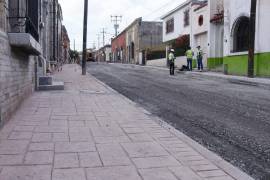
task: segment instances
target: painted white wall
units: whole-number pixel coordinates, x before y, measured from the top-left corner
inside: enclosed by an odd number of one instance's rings
[[[190,34],[190,30],[191,26],[190,25],[188,26],[184,27],[184,13],[186,10],[191,8],[189,3],[188,5],[186,5],[181,8],[173,13],[169,16],[165,18],[164,17],[163,24],[163,42],[165,42],[176,39],[177,38],[182,35],[189,34]],[[166,22],[174,17],[174,31],[170,33],[167,34],[166,31]],[[190,24],[191,24],[191,19],[190,20]],[[189,16],[191,17],[191,15]]]
[[[164,59],[148,60],[146,64],[148,66],[164,67],[168,66],[167,65],[167,61],[166,58],[162,58]],[[185,56],[180,56],[182,57],[177,57],[175,61],[175,65],[177,68],[181,68],[183,65],[187,65],[187,61]]]
[[[106,60],[104,61],[108,61],[106,62],[110,61],[110,55],[112,51],[111,48],[107,47],[106,49],[105,47]]]
[[[194,5],[193,7],[192,5],[192,12],[191,16],[192,18],[191,37],[191,47],[192,49],[195,53],[196,56],[197,52],[197,46],[201,46],[202,49],[204,54],[203,57],[203,62],[205,68],[207,65],[207,60],[210,48],[208,45],[209,44],[210,44],[208,40],[208,30],[210,22],[210,20],[209,15],[210,17],[209,9],[208,5],[196,11],[193,11],[199,6]],[[200,27],[199,22],[199,17],[202,16],[203,18],[203,23]]]
[[[245,15],[249,17],[250,15],[250,7],[251,1],[249,0],[224,0],[225,16],[224,33],[225,31],[224,38],[225,39],[224,46],[224,54],[225,56],[241,54],[247,54],[247,52],[239,53],[231,53],[232,45],[232,40],[233,40],[231,36],[232,29],[235,22],[240,16]],[[270,23],[269,19],[270,15],[270,1],[268,0],[258,0],[257,9],[256,31],[255,47],[255,51],[258,53],[265,52],[270,52],[270,36],[269,31]]]
[[[208,31],[209,37],[208,35],[209,48],[209,52],[208,56],[209,58],[218,57],[223,57],[223,53],[224,37],[224,27],[222,23],[221,24],[217,24],[209,23]],[[224,5],[223,1],[225,0],[209,0],[208,3],[209,3],[208,7],[210,16],[209,18],[211,19],[217,13],[218,13],[224,9]]]

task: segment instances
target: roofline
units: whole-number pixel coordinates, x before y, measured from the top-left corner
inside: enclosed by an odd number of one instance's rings
[[[161,17],[162,20],[164,20],[164,19],[172,14],[177,11],[183,8],[193,2],[191,1],[193,0],[187,0],[187,1],[181,4],[172,10],[170,11],[166,14],[162,16]]]

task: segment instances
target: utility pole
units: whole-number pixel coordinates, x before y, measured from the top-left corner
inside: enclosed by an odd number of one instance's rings
[[[103,38],[103,48],[105,45],[105,32],[106,34],[105,28],[103,28],[101,34],[102,32]]]
[[[88,0],[84,0],[84,14],[83,29],[83,50],[82,65],[82,75],[86,75],[86,56],[87,40],[87,30],[88,14]]]
[[[122,20],[122,16],[115,15],[111,15],[111,20],[114,24],[115,32],[115,37],[117,37],[118,33],[119,24]]]
[[[97,34],[98,40],[98,50],[100,47],[100,34]]]
[[[75,49],[76,45],[75,44],[76,42],[74,38],[74,53],[76,48]]]
[[[253,78],[254,76],[254,58],[255,44],[256,20],[256,16],[257,0],[251,0],[250,20],[249,29],[249,48],[248,65],[248,77]]]

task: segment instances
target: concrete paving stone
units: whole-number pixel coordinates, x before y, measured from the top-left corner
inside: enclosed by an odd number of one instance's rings
[[[14,129],[14,131],[23,132],[33,132],[35,127],[36,126],[16,126]]]
[[[94,137],[94,139],[95,143],[100,144],[106,144],[110,143],[108,144],[117,143],[127,143],[132,141],[126,136],[118,136],[116,137]]]
[[[67,119],[70,121],[95,121],[96,119],[95,115],[93,113],[91,116],[83,115],[71,116]]]
[[[122,143],[122,145],[129,155],[129,156],[133,158],[146,157],[163,156],[168,156],[169,154],[158,144],[154,142],[142,142],[138,143]]]
[[[102,127],[117,127],[120,125],[116,124],[118,123],[112,120],[107,120],[103,119],[105,120],[97,120],[98,124]]]
[[[132,160],[138,169],[139,168],[143,169],[150,168],[159,168],[164,167],[177,166],[181,166],[181,165],[177,160],[170,156],[161,156],[159,157],[138,158],[133,158]]]
[[[119,126],[123,128],[130,128],[128,127],[133,128],[139,128],[140,127],[141,128],[140,124],[139,124],[136,122],[129,122],[125,119],[124,118],[123,123],[119,123]]]
[[[68,133],[53,133],[53,136],[52,141],[55,142],[65,142],[69,141],[69,137]]]
[[[0,155],[5,155],[20,154],[24,154],[26,151],[27,147],[29,143],[29,141],[23,140],[3,140],[1,141],[0,142]]]
[[[165,148],[166,150],[173,154],[177,154],[176,155],[183,153],[188,153],[194,151],[194,150],[187,145],[182,146],[184,147],[169,147]]]
[[[100,157],[102,161],[104,166],[118,166],[131,165],[131,161],[125,153],[121,146],[118,144],[98,144],[97,147],[97,149],[100,155]]]
[[[192,150],[188,152],[178,152],[177,154],[178,156],[187,157],[201,156],[199,153],[193,150]]]
[[[170,133],[165,131],[160,131],[162,132],[156,132],[154,133],[152,132],[148,134],[154,138],[154,139],[158,140],[162,138],[174,138],[175,136],[174,135]]]
[[[69,116],[56,116],[52,115],[50,119],[51,120],[55,121],[60,120],[68,120]]]
[[[69,128],[69,132],[75,132],[90,133],[91,132],[89,127],[69,127],[68,130]]]
[[[208,178],[204,178],[204,180],[235,180],[235,179],[229,176],[224,176],[220,177],[216,177]]]
[[[76,153],[57,153],[56,155],[55,153],[54,164],[54,168],[74,168],[79,167],[79,161],[78,154]]]
[[[92,120],[94,121],[85,121],[85,126],[88,127],[99,127],[100,126],[96,120]]]
[[[17,124],[17,125],[26,126],[48,126],[49,124],[49,120],[43,121],[29,121],[21,120],[23,121],[19,121]]]
[[[172,173],[167,169],[155,168],[157,169],[143,169],[139,170],[139,172],[143,178],[145,180],[179,180],[172,174],[174,173]]]
[[[66,120],[50,120],[49,122],[49,126],[62,126],[67,127],[68,125],[68,121]]]
[[[3,180],[51,180],[51,166],[46,165],[42,166],[38,165],[39,166],[19,166],[3,167],[3,168],[0,174],[0,179]]]
[[[187,165],[192,166],[193,166],[208,165],[212,163],[208,160],[204,159],[205,160],[191,161],[187,162]]]
[[[86,170],[87,176],[87,180],[142,180],[134,167],[130,166],[118,166],[120,167],[114,166],[116,167],[110,167],[92,168],[87,168]]]
[[[179,141],[179,144],[181,142],[178,137],[174,136],[170,136],[172,137],[164,137],[158,138],[158,141],[163,141],[167,142],[172,141]]]
[[[0,166],[15,165],[19,165],[23,163],[24,155],[0,155]]]
[[[85,121],[68,121],[69,128],[70,127],[85,127]]]
[[[169,169],[178,179],[183,180],[202,180],[204,179],[199,176],[188,167],[186,166],[181,166],[179,167],[169,167]]]
[[[52,133],[34,133],[31,141],[34,142],[51,142],[52,140]]]
[[[218,177],[227,176],[227,175],[224,171],[220,170],[211,170],[209,171],[201,171],[197,172],[198,175],[204,178],[214,177]]]
[[[181,155],[177,154],[176,157],[178,160],[183,161],[195,161],[204,160],[205,158],[204,157],[199,155],[193,156],[183,156],[180,154]]]
[[[79,153],[79,157],[80,167],[88,168],[95,167],[101,167],[102,165],[99,155],[97,152],[88,152],[84,153]]]
[[[52,175],[52,180],[86,180],[86,178],[85,174],[84,169],[80,168],[73,168],[71,169],[54,169]]]
[[[94,111],[94,115],[97,117],[109,117],[109,114],[106,112],[98,111]]]
[[[117,127],[92,127],[90,128],[92,133],[94,137],[110,137],[125,136],[125,135],[121,128]]]
[[[206,165],[202,165],[190,166],[193,170],[197,172],[200,171],[207,171],[216,170],[220,169],[216,166],[212,164],[208,164]]]
[[[92,152],[96,151],[96,149],[94,143],[88,142],[56,142],[55,145],[55,152],[60,153],[64,153],[81,152]]]
[[[128,134],[129,138],[134,142],[152,142],[154,141],[153,138],[151,138],[148,134],[144,133],[141,133],[137,134]]]
[[[31,151],[54,151],[54,143],[31,143],[29,146],[28,150]]]
[[[250,176],[245,173],[241,171],[236,167],[235,167],[228,162],[224,160],[220,160],[222,161],[217,161],[215,162],[217,166],[221,167],[222,169],[235,179],[240,180],[252,180],[254,179],[250,177]]]
[[[138,127],[125,127],[127,128],[123,128],[124,132],[128,134],[134,134],[145,133],[145,132],[142,128]]]
[[[69,137],[71,142],[92,142],[94,141],[90,133],[90,131],[86,132],[69,132]]]
[[[32,137],[32,132],[17,132],[16,131],[12,132],[9,136],[8,139],[13,140],[30,140]]]
[[[0,131],[0,140],[7,140],[9,136],[9,134],[12,132],[8,132]]]
[[[67,132],[68,130],[68,128],[67,127],[53,126],[37,126],[34,131],[34,132],[45,133],[58,133]]]
[[[31,165],[42,165],[51,164],[53,163],[53,159],[54,153],[53,151],[31,151],[33,152],[28,152],[25,157],[24,164]]]

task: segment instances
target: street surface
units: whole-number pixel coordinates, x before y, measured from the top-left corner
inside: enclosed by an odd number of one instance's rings
[[[247,85],[233,84],[225,80],[211,80],[200,76],[179,74],[173,77],[169,77],[169,71],[132,65],[110,64],[99,64],[89,63],[87,71],[130,99],[140,104],[152,113],[158,116],[210,150],[221,156],[226,160],[245,171],[256,179],[270,180],[270,92],[269,90]]]

